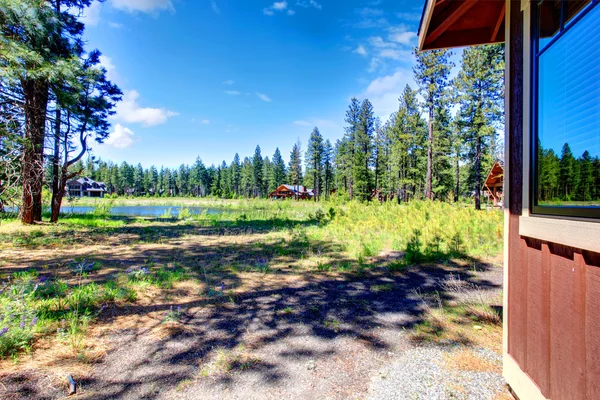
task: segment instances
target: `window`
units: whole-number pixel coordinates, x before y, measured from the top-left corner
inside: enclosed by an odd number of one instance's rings
[[[600,10],[599,1],[545,0],[538,3],[533,11],[532,38],[533,59],[532,122],[532,182],[531,207],[534,214],[600,218]]]

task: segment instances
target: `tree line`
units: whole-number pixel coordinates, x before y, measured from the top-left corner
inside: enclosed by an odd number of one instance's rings
[[[575,157],[568,143],[563,144],[560,156],[552,149],[544,149],[541,143],[538,143],[538,171],[537,175],[538,201],[543,202],[594,201],[600,200],[600,156],[592,157],[589,151],[585,151],[580,157]]]
[[[299,141],[292,147],[287,165],[278,147],[271,158],[262,156],[259,145],[253,155],[241,159],[237,153],[231,162],[206,167],[199,158],[192,166],[183,165],[176,169],[135,166],[124,163],[120,166],[100,161],[97,170],[88,166],[86,174],[107,183],[109,192],[169,196],[265,197],[281,184],[303,185],[314,190],[314,201],[328,197],[334,191],[353,200],[367,201],[376,196],[402,202],[417,199],[457,200],[462,197],[474,197],[476,208],[480,207],[481,188],[486,174],[500,154],[501,143],[498,133],[502,130],[504,121],[503,106],[504,50],[501,44],[464,49],[460,70],[454,79],[449,79],[452,67],[451,52],[442,50],[416,54],[414,74],[418,87],[406,86],[399,98],[398,109],[384,123],[376,116],[370,100],[352,99],[346,112],[344,136],[333,144],[315,127],[310,135],[304,155]]]
[[[264,197],[282,183],[314,188],[315,201],[328,197],[334,191],[353,200],[369,201],[374,194],[400,202],[421,199],[456,200],[461,197],[475,197],[475,207],[479,208],[484,175],[499,155],[499,136],[504,124],[503,101],[504,47],[498,44],[464,49],[459,73],[452,79],[452,52],[443,50],[415,53],[414,77],[417,84],[414,88],[407,85],[399,96],[398,110],[384,122],[375,117],[373,106],[368,99],[352,99],[346,113],[344,136],[334,143],[324,138],[317,126],[313,129],[304,152],[299,142],[292,147],[287,164],[278,148],[271,157],[263,157],[259,145],[253,155],[242,158],[236,153],[231,161],[215,166],[205,166],[199,157],[194,164],[172,169],[97,161],[83,162],[91,140],[102,142],[110,134],[108,118],[123,93],[107,79],[98,50],[86,51],[82,37],[84,28],[80,17],[93,0],[0,0],[0,25],[3,50],[0,57],[0,206],[11,201],[19,204],[22,221],[27,224],[42,220],[42,190],[45,185],[51,192],[52,222],[57,221],[66,181],[81,175],[106,182],[109,191],[118,194],[177,196]]]

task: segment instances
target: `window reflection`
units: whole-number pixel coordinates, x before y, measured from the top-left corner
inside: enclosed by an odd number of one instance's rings
[[[600,206],[600,7],[596,6],[566,31],[560,31],[560,17],[558,21],[558,28],[555,32],[557,9],[560,16],[561,2],[550,1],[544,9],[544,1],[540,6],[540,40],[538,48],[542,51],[537,60],[538,85],[537,160],[537,204],[544,206]],[[581,2],[569,7],[567,2],[565,20],[569,20],[582,11]],[[545,50],[542,45],[548,42],[548,37],[560,36]],[[546,24],[542,23],[543,18],[548,18]]]

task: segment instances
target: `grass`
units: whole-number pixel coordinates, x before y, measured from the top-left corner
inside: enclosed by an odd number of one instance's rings
[[[415,293],[416,297],[420,299],[425,310],[425,318],[414,327],[411,337],[413,341],[421,343],[432,343],[456,345],[471,345],[487,348],[501,355],[502,321],[501,313],[494,304],[501,303],[501,299],[486,297],[485,290],[472,283],[463,282],[455,276],[451,276],[442,283],[442,292],[452,300],[443,300],[439,293]]]
[[[28,264],[37,266],[34,270],[0,275],[0,345],[0,359],[14,358],[31,351],[37,341],[48,338],[67,345],[77,355],[85,355],[88,331],[102,314],[104,308],[135,302],[167,301],[181,291],[188,290],[214,303],[237,302],[240,296],[231,282],[225,282],[225,275],[234,280],[245,274],[260,274],[262,280],[279,273],[305,271],[316,274],[360,272],[372,268],[383,268],[390,273],[401,272],[410,265],[497,255],[502,247],[502,213],[495,210],[477,212],[469,207],[438,202],[386,203],[297,202],[291,201],[142,198],[138,199],[83,199],[73,204],[94,206],[92,213],[64,215],[58,224],[22,225],[15,219],[5,218],[0,226],[1,270],[11,254],[25,254]],[[498,329],[500,318],[493,308],[476,300],[458,305],[443,304],[432,309],[427,320],[416,328],[419,339],[438,341],[447,336],[459,342],[471,334],[464,333],[476,323],[494,331]],[[111,208],[118,205],[162,205],[170,207],[161,218],[118,217],[110,214]],[[211,368],[221,371],[236,368],[243,369],[255,361],[240,349],[230,354],[222,354]],[[122,264],[112,253],[138,255],[137,246],[149,246],[164,259],[159,263],[149,258],[134,265]],[[66,264],[52,264],[44,262],[57,250],[72,254],[105,245],[92,256],[98,259],[87,263],[75,256]],[[321,311],[317,306],[309,310],[328,329],[339,331],[341,323],[334,319],[322,320]],[[164,323],[177,323],[183,315],[179,309],[170,309],[161,318]],[[371,292],[384,294],[395,289],[391,283],[370,285]],[[177,242],[190,243],[190,237],[208,253],[196,256],[193,245],[182,250]],[[189,207],[217,208],[223,212],[193,214]],[[448,282],[448,290],[462,290],[456,282]],[[292,306],[281,310],[283,315],[295,314]],[[173,217],[173,209],[179,210],[177,219]]]

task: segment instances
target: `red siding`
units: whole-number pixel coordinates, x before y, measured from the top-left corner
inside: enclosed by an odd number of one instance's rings
[[[512,246],[518,243],[518,251],[510,251],[509,282],[508,352],[518,363],[523,371],[529,375],[545,396],[554,400],[568,400],[600,398],[600,267],[598,254],[583,253],[579,250],[551,243],[546,243],[517,236],[510,240]]]

